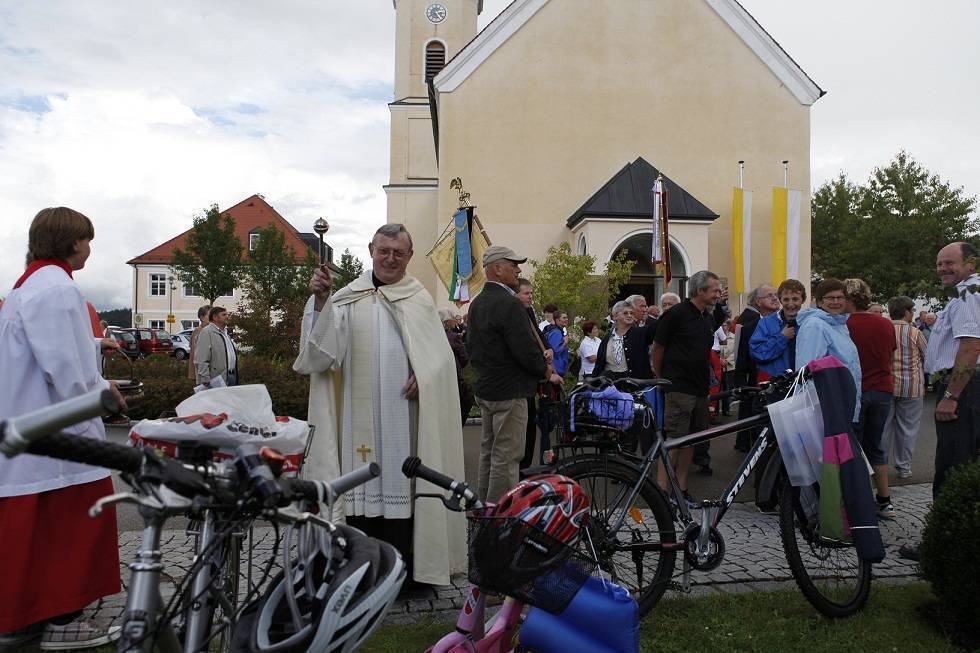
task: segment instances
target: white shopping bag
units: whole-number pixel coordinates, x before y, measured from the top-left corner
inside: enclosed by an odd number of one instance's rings
[[[807,409],[805,392],[799,392],[780,401],[767,406],[782,459],[792,485],[797,486],[810,485],[819,481],[819,466],[815,469],[810,463],[804,442],[804,435],[797,426],[796,413]]]
[[[285,471],[297,471],[301,465],[309,434],[309,426],[307,422],[289,417],[276,417],[272,410],[272,402],[265,385],[245,385],[210,389],[191,396],[176,406],[177,417],[157,420],[142,420],[132,427],[130,437],[131,443],[158,447],[170,456],[174,455],[178,444],[194,443],[217,447],[222,454],[231,454],[239,445],[253,443],[274,448],[286,456]]]
[[[797,433],[802,445],[806,460],[810,466],[815,478],[819,480],[821,473],[823,444],[826,433],[819,398],[813,383],[807,383],[802,394],[802,404],[794,411],[793,416],[797,429]]]

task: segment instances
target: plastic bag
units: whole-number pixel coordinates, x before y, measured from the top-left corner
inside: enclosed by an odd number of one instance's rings
[[[131,444],[154,446],[170,456],[175,456],[177,444],[194,443],[215,447],[219,450],[218,459],[227,458],[239,445],[253,443],[274,448],[286,456],[285,472],[297,472],[301,466],[309,434],[308,422],[288,417],[278,417],[273,414],[271,399],[265,385],[246,385],[205,390],[179,403],[176,409],[177,417],[153,420],[143,420],[134,425],[130,432]]]
[[[812,405],[809,417],[805,412],[808,408],[805,392],[799,392],[791,396],[767,406],[782,459],[792,485],[797,487],[810,485],[820,480],[820,465],[815,468],[811,465],[807,452],[807,447],[814,447],[816,443],[804,441],[814,435],[810,429],[802,432],[796,419],[797,413],[804,413],[799,420],[808,424],[812,418]],[[822,452],[822,441],[820,445]]]

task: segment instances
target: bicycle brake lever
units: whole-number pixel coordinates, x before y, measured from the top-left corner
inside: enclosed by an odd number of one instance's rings
[[[94,518],[99,516],[106,507],[122,503],[130,503],[140,505],[142,500],[137,495],[130,493],[117,493],[99,498],[88,511],[90,517]]]
[[[440,494],[416,493],[416,498],[434,498],[439,499],[448,510],[459,512],[464,512],[465,510],[461,505],[460,501],[461,497],[458,493],[453,492],[449,498],[448,498]]]

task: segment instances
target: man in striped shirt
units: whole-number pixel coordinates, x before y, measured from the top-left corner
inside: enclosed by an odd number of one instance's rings
[[[911,457],[916,441],[921,421],[924,389],[923,365],[927,346],[927,342],[920,330],[912,325],[914,302],[908,296],[897,296],[888,300],[888,310],[894,326],[896,341],[896,348],[893,354],[892,368],[894,383],[894,402],[885,424],[884,439],[886,450],[890,442],[894,452],[894,462],[899,478],[908,478],[911,474]]]
[[[937,442],[933,496],[938,496],[946,476],[951,468],[975,460],[980,452],[980,375],[975,374],[980,353],[980,277],[976,273],[977,249],[968,243],[958,242],[945,246],[937,255],[937,272],[944,287],[956,293],[936,321],[928,344],[925,365],[927,374],[939,376],[937,391],[940,397],[935,411]]]

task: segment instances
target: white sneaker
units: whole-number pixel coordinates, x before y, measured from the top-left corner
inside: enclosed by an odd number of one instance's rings
[[[904,470],[900,469],[899,471],[898,469],[897,475],[899,479],[906,479],[911,477],[912,473],[910,469],[908,470]]]
[[[118,639],[121,634],[121,626],[101,627],[88,620],[77,620],[64,625],[57,625],[49,622],[44,630],[40,646],[41,650],[54,651],[91,648],[105,645]]]

